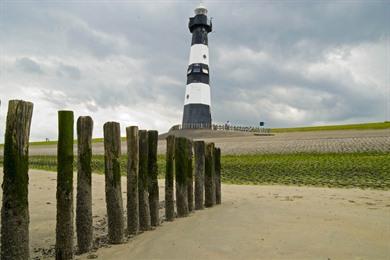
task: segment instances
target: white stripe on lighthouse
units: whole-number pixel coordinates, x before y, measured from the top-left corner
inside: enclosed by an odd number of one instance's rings
[[[191,83],[186,86],[185,101],[185,105],[190,104],[201,104],[210,105],[210,88],[208,84],[200,83]]]
[[[202,63],[208,65],[209,65],[209,50],[207,45],[201,44],[195,44],[191,46],[190,56],[189,61],[189,65],[196,63]]]

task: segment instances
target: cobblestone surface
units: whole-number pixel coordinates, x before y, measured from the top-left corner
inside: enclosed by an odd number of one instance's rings
[[[390,129],[382,130],[354,130],[332,131],[305,132],[285,133],[279,133],[272,136],[257,136],[246,133],[241,134],[223,133],[217,134],[213,133],[211,138],[201,138],[198,136],[194,139],[202,139],[208,142],[215,142],[217,146],[221,147],[224,154],[243,154],[266,153],[301,153],[308,152],[331,153],[356,152],[390,152]],[[50,145],[46,146],[30,146],[30,155],[56,155],[57,150],[56,145]],[[104,154],[104,148],[102,143],[93,143],[93,154]],[[165,154],[166,148],[166,144],[164,140],[160,140],[158,146],[158,154]],[[122,154],[126,154],[126,144],[122,141]],[[0,149],[0,155],[4,152]]]
[[[225,154],[272,153],[303,153],[307,152],[330,153],[361,152],[390,152],[390,130],[381,130],[369,131],[338,131],[316,132],[285,133],[277,134],[274,136],[248,136],[237,138],[232,138],[206,139],[206,141],[214,141],[216,145],[221,147]]]

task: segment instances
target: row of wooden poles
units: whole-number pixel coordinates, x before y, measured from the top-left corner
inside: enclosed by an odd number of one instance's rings
[[[125,229],[120,170],[121,142],[119,122],[106,122],[104,126],[105,191],[108,223],[108,242],[114,244],[123,243],[124,237],[138,234],[160,224],[159,211],[159,196],[157,158],[158,131],[138,130],[137,126],[126,127],[127,148],[127,229]],[[28,149],[30,129],[33,107],[33,103],[12,99],[9,103],[6,126],[4,153],[3,197],[1,215],[1,259],[29,259],[28,159]],[[182,137],[167,136],[165,187],[165,219],[172,222],[175,217],[187,217],[190,212],[221,203],[221,166],[220,162],[221,152],[219,148],[215,148],[213,143],[206,144],[202,141],[192,141]],[[73,259],[74,251],[73,238],[74,234],[73,219],[73,163],[74,117],[72,111],[58,111],[57,191],[56,242],[55,249],[56,259]],[[93,239],[91,176],[92,141],[93,121],[89,116],[77,118],[77,186],[76,209],[76,227],[78,252],[82,254],[91,250]],[[175,211],[175,196],[176,198],[176,214]]]

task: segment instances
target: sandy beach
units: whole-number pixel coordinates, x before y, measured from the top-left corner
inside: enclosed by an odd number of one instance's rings
[[[177,219],[173,222],[164,222],[156,230],[143,233],[120,245],[106,245],[104,242],[106,230],[105,221],[104,175],[93,174],[93,200],[94,230],[96,239],[103,247],[94,252],[76,257],[76,259],[87,259],[93,257],[100,259],[259,259],[389,259],[390,251],[390,191],[351,189],[340,189],[288,186],[265,186],[223,185],[223,204],[218,206],[193,213],[187,218]],[[50,258],[55,242],[55,225],[56,203],[55,199],[56,183],[56,173],[30,169],[29,199],[31,220],[30,227],[30,237],[31,255],[33,259]],[[122,190],[125,206],[126,202],[125,179],[122,178]],[[164,183],[160,180],[160,202],[164,197]]]

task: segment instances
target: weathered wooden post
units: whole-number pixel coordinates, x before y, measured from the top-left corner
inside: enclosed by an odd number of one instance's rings
[[[139,202],[139,220],[140,230],[147,231],[151,229],[151,223],[149,202],[148,183],[148,136],[146,130],[139,130],[139,176],[138,180]]]
[[[221,204],[221,149],[219,148],[215,148],[214,152],[215,170],[215,190],[216,204]]]
[[[127,227],[128,235],[136,235],[139,230],[139,215],[138,192],[138,185],[139,163],[139,146],[138,127],[136,126],[126,127],[127,139],[127,152],[128,156],[127,167]]]
[[[57,194],[56,192],[57,204],[56,231],[56,243],[55,247],[56,259],[73,259],[73,233],[74,235],[73,226],[73,160],[74,156],[73,151],[74,129],[74,117],[72,111],[58,111],[58,130],[59,132],[57,150]]]
[[[105,187],[106,201],[108,224],[108,241],[113,244],[118,244],[123,242],[124,232],[124,226],[123,205],[121,189],[120,161],[121,149],[120,124],[116,122],[108,122],[104,124],[104,129],[105,171]]]
[[[158,131],[150,130],[148,133],[148,180],[149,202],[150,209],[151,225],[154,226],[159,226],[159,194],[158,177],[157,154],[158,135]]]
[[[77,174],[77,190],[76,213],[76,226],[78,247],[78,251],[80,254],[88,252],[91,249],[93,238],[92,203],[91,179],[92,167],[91,169],[92,149],[92,141],[93,121],[91,117],[87,116],[78,117],[77,124],[77,141],[78,145]]]
[[[175,217],[174,200],[174,171],[175,173],[174,164],[175,142],[175,138],[172,134],[166,138],[167,147],[166,154],[166,164],[165,187],[165,210],[166,220],[169,221],[173,221],[174,217]]]
[[[7,116],[4,149],[4,170],[2,189],[3,187],[3,197],[1,213],[1,259],[20,260],[29,259],[29,218],[28,195],[28,157],[30,129],[33,107],[32,103],[19,100],[11,100],[9,103]]]
[[[175,171],[176,179],[175,177],[176,183],[176,197],[177,217],[185,217],[189,214],[188,205],[187,182],[188,180],[187,167],[188,169],[188,140],[183,137],[176,137],[175,140]]]
[[[203,141],[196,141],[194,142],[195,164],[195,210],[200,210],[204,208],[204,185],[205,179],[204,181],[205,167],[205,142]]]
[[[188,162],[187,171],[187,190],[188,204],[188,208],[189,212],[192,212],[194,209],[194,187],[193,168],[193,150],[192,152],[193,147],[193,143],[191,140],[187,140],[188,158],[187,157]]]
[[[206,145],[205,158],[205,206],[207,207],[211,207],[215,205],[215,174],[214,153],[214,143],[209,143]]]

